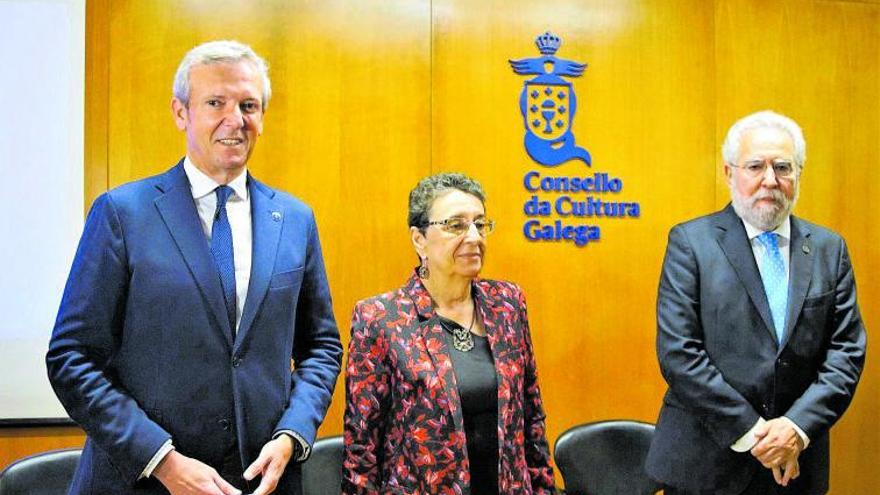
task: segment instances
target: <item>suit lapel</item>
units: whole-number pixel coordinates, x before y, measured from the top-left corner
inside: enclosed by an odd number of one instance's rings
[[[486,288],[483,283],[476,281],[472,285],[472,292],[474,295],[479,316],[487,333],[487,337],[492,353],[495,358],[509,348],[509,343],[504,339],[505,317],[510,313],[502,307],[497,307],[497,298],[487,293]]]
[[[433,307],[433,303],[430,295],[421,283],[419,278],[414,274],[410,279],[404,289],[407,295],[412,299],[418,315],[419,323],[419,332],[424,342],[424,347],[430,359],[437,378],[440,382],[448,399],[447,403],[453,418],[454,431],[464,431],[464,424],[458,387],[448,346],[445,332]],[[440,404],[441,400],[435,403]]]
[[[785,329],[781,350],[789,339],[799,316],[810,284],[813,270],[813,257],[810,241],[810,232],[808,227],[792,215],[791,220],[791,235],[790,250],[789,291]]]
[[[235,341],[235,348],[238,348],[250,329],[255,318],[257,311],[266,295],[275,264],[283,223],[282,208],[272,199],[274,192],[248,175],[248,187],[251,203],[252,235],[252,262],[250,279],[244,308]]]
[[[440,381],[449,400],[449,404],[457,430],[463,431],[463,419],[457,381],[455,375],[445,332],[436,314],[431,318],[420,322],[419,328],[425,344],[425,349],[432,362],[437,377]]]
[[[772,337],[773,343],[778,342],[766,295],[750,243],[741,219],[735,213],[731,205],[721,212],[717,225],[719,232],[718,243],[738,277],[765,324],[766,329]]]
[[[221,283],[194,202],[190,186],[181,162],[163,176],[163,181],[156,186],[163,194],[153,202],[182,255],[217,323],[228,345],[232,345],[231,331],[227,315]]]
[[[508,407],[514,385],[511,381],[509,375],[501,371],[514,364],[509,353],[512,348],[509,336],[514,330],[510,328],[512,318],[516,310],[496,294],[488,293],[486,284],[475,281],[472,286],[480,317],[487,334],[487,338],[492,356],[496,376],[498,425],[504,424],[505,413]]]

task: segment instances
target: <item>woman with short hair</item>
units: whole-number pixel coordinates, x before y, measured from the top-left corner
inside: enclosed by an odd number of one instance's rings
[[[430,493],[482,495],[555,493],[542,407],[523,293],[515,284],[478,278],[486,250],[486,239],[495,225],[485,214],[485,194],[478,182],[462,174],[442,173],[422,179],[410,193],[408,220],[412,243],[421,263],[402,288],[358,302],[353,313],[346,377],[345,441],[343,494],[415,494]]]

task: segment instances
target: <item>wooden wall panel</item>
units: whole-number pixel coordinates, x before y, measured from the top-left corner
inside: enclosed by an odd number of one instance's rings
[[[82,430],[76,427],[27,427],[25,428],[0,428],[0,470],[18,459],[40,452],[51,450],[66,448],[81,447],[86,439]]]
[[[108,189],[108,154],[109,56],[110,46],[108,42],[110,21],[109,17],[110,7],[109,0],[91,0],[86,3],[85,103],[84,128],[84,209],[86,213],[97,196]]]
[[[263,182],[298,195],[315,209],[340,330],[347,344],[351,309],[357,300],[400,285],[414,264],[406,226],[406,194],[419,177],[427,174],[430,166],[429,96],[430,92],[429,2],[396,1],[355,4],[341,0],[333,2],[279,1],[227,1],[218,6],[201,2],[183,2],[172,10],[165,2],[114,2],[110,39],[128,38],[134,42],[114,43],[111,55],[110,186],[166,170],[185,153],[184,136],[173,125],[169,106],[173,73],[184,53],[195,44],[212,39],[233,38],[248,43],[269,62],[274,94],[264,120],[265,127],[248,167]],[[322,434],[341,433],[344,392],[340,380]],[[154,29],[166,25],[177,29]]]
[[[712,209],[714,188],[714,67],[712,3],[699,1],[679,2],[680,8],[670,9],[666,2],[514,2],[476,7],[464,0],[434,1],[433,23],[433,163],[436,170],[461,169],[481,179],[489,195],[488,211],[499,223],[489,242],[487,277],[516,280],[526,292],[551,443],[563,430],[578,423],[613,418],[634,418],[654,422],[664,388],[654,356],[654,308],[656,287],[669,226]],[[526,155],[519,106],[520,91],[527,77],[514,75],[507,60],[539,56],[533,40],[549,27],[564,40],[556,56],[590,64],[582,77],[572,79],[579,100],[573,127],[578,144],[592,152],[593,166],[573,161],[550,169],[536,164]],[[619,197],[599,195],[603,200],[640,201],[643,213],[639,219],[583,219],[585,223],[601,225],[601,241],[578,248],[570,243],[530,242],[523,236],[523,203],[531,196],[522,185],[524,175],[532,169],[551,176],[584,176],[604,171],[625,181]],[[559,195],[543,193],[551,201]],[[582,200],[586,194],[571,194]]]
[[[849,411],[832,431],[832,494],[867,493],[878,483],[872,467],[880,463],[880,430],[876,426],[876,411],[880,401],[880,373],[873,357],[877,347],[876,325],[880,323],[880,312],[876,303],[880,294],[880,283],[874,275],[880,270],[878,197],[880,186],[877,158],[880,147],[880,11],[879,5],[832,1],[803,1],[765,2],[758,0],[727,0],[717,2],[716,31],[717,54],[718,124],[716,131],[719,142],[734,119],[756,109],[773,108],[792,117],[802,125],[807,143],[807,158],[795,213],[841,233],[847,241],[855,270],[861,312],[869,333],[869,354],[862,380]],[[718,179],[718,205],[730,198],[725,183]]]
[[[405,226],[406,194],[419,177],[441,170],[460,170],[481,179],[489,195],[488,212],[500,223],[490,242],[485,276],[515,280],[526,290],[551,440],[576,423],[611,418],[655,419],[664,387],[654,356],[656,287],[668,230],[673,224],[722,207],[730,196],[721,174],[720,143],[734,118],[762,108],[774,108],[800,121],[808,140],[808,158],[796,213],[840,232],[847,238],[858,278],[863,317],[869,329],[880,321],[876,306],[880,285],[872,275],[880,270],[878,220],[880,129],[880,10],[878,2],[811,0],[679,0],[550,0],[538,3],[521,0],[315,1],[90,0],[87,4],[86,195],[88,201],[105,188],[168,169],[184,153],[184,139],[172,123],[169,106],[172,74],[184,52],[201,41],[229,36],[250,44],[270,62],[275,92],[250,169],[262,180],[300,196],[316,209],[342,340],[347,344],[349,314],[356,300],[400,285],[415,262]],[[545,169],[526,156],[517,98],[527,77],[514,75],[507,60],[538,56],[532,40],[548,29],[564,39],[557,56],[590,64],[583,76],[572,80],[579,103],[573,127],[578,144],[593,153],[591,169],[576,161]],[[583,219],[602,228],[602,240],[579,249],[566,243],[530,243],[523,238],[523,175],[533,169],[545,175],[582,176],[603,171],[624,180],[624,190],[614,199],[641,203],[640,219]],[[870,358],[856,400],[833,434],[832,493],[861,493],[874,484],[880,437],[872,413],[880,404],[880,374]],[[8,429],[0,431],[0,449],[8,458],[83,441],[75,428],[56,430]],[[341,381],[321,435],[340,434],[343,396]]]
[[[347,345],[351,310],[357,300],[400,286],[415,264],[406,223],[406,200],[409,189],[430,170],[430,12],[428,0],[402,0],[355,3],[344,1],[159,1],[89,0],[87,19],[88,61],[86,135],[86,199],[89,204],[104,189],[167,170],[185,154],[184,135],[175,128],[170,109],[172,79],[178,63],[186,51],[202,41],[231,37],[249,44],[269,62],[274,94],[265,118],[265,129],[248,166],[257,178],[302,198],[315,209],[340,330]],[[0,429],[0,467],[23,455],[83,441],[77,428],[48,430],[25,428]],[[321,436],[341,433],[344,392],[340,378]],[[61,442],[41,440],[57,434]]]

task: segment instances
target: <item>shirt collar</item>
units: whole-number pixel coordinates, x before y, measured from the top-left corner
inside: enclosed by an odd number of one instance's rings
[[[791,232],[790,215],[785,218],[785,219],[777,228],[772,231],[781,237],[789,241],[791,237]],[[765,232],[753,226],[742,218],[741,220],[745,227],[748,237],[750,241]]]
[[[212,193],[220,185],[210,177],[196,167],[192,162],[189,156],[186,156],[184,160],[184,170],[190,183],[192,195],[194,199],[199,199]],[[244,200],[248,199],[247,178],[247,169],[246,169],[227,185],[232,188],[236,196]]]

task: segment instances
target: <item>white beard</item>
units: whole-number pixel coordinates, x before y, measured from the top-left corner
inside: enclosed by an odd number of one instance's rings
[[[763,231],[771,231],[777,228],[790,214],[798,198],[799,192],[799,183],[794,183],[795,191],[792,199],[787,198],[783,192],[779,189],[766,190],[760,189],[750,197],[745,197],[739,193],[732,181],[728,183],[733,207],[738,216],[753,226]],[[772,205],[757,205],[757,200],[771,198],[776,202]]]

